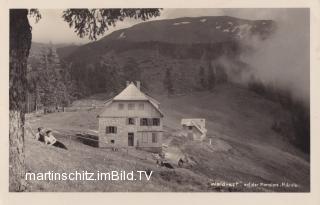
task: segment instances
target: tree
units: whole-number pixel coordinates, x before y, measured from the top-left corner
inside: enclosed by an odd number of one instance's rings
[[[130,57],[126,60],[125,64],[122,69],[125,74],[125,79],[128,81],[134,81],[141,80],[141,70],[139,66],[139,65],[134,58]]]
[[[208,90],[211,91],[214,89],[216,83],[216,79],[214,67],[211,64],[211,62],[209,62],[208,71],[208,78],[207,82]]]
[[[53,46],[42,50],[42,54],[35,65],[30,65],[31,69],[28,72],[28,83],[30,88],[29,90],[34,99],[38,99],[40,100],[35,100],[37,105],[42,105],[46,107],[52,106],[61,106],[63,100],[68,96],[65,96],[66,92],[66,88],[63,73],[64,72],[60,64],[60,60],[59,59],[55,49],[54,50]]]
[[[68,63],[64,61],[61,62],[61,66],[63,69],[63,73],[62,73],[64,84],[66,87],[67,93],[64,94],[67,94],[67,98],[63,101],[63,106],[65,106],[69,104],[69,102],[74,100],[77,99],[78,96],[80,96],[79,88],[76,81],[72,76],[71,74],[72,68],[72,63]]]
[[[98,36],[104,34],[107,29],[108,31],[108,26],[115,26],[118,21],[122,21],[126,18],[140,19],[144,21],[152,17],[160,16],[160,9],[68,9],[63,12],[63,17],[65,21],[69,24],[69,27],[74,27],[76,33],[80,37],[88,36],[92,40],[96,40]]]
[[[10,10],[10,37],[9,41],[10,45],[9,55],[10,53],[9,66],[10,67],[9,74],[10,78],[9,83],[9,160],[10,164],[9,169],[9,191],[21,191],[25,189],[25,182],[23,181],[25,172],[24,161],[24,128],[26,101],[26,94],[25,89],[27,86],[27,60],[31,43],[31,29],[27,18],[28,10],[16,9],[18,10]]]
[[[226,72],[224,67],[220,64],[217,64],[216,67],[216,78],[217,84],[222,83],[224,83],[228,81],[228,76]]]
[[[204,67],[200,66],[199,75],[199,80],[201,88],[202,89],[206,89],[207,87],[207,83],[205,77],[205,71]]]
[[[63,70],[61,66],[60,61],[55,48],[51,45],[48,50],[47,56],[48,66],[47,70],[48,80],[45,84],[49,84],[49,94],[50,102],[49,106],[62,106],[64,100],[67,96],[66,95],[66,88],[63,75]]]
[[[103,82],[105,89],[105,91],[109,94],[114,94],[118,92],[121,86],[120,82],[122,81],[118,79],[121,79],[120,72],[119,74],[120,67],[115,59],[115,55],[114,57],[112,52],[111,56],[105,57],[100,60],[101,68],[101,76],[103,76]]]
[[[37,73],[34,69],[33,70],[31,65],[29,66],[28,64],[27,77],[27,82],[28,86],[27,93],[27,100],[28,108],[27,112],[30,112],[36,110],[37,106],[37,92],[38,88],[37,87],[38,77]]]
[[[9,144],[9,191],[23,191],[25,187],[24,177],[25,173],[24,150],[24,127],[25,123],[26,95],[25,88],[27,88],[27,59],[28,59],[32,36],[31,31],[31,27],[28,20],[28,15],[34,16],[37,22],[41,17],[39,11],[35,9],[10,9],[10,37],[9,41],[10,45],[9,52],[10,56],[9,63]],[[92,40],[96,40],[98,36],[103,34],[108,28],[108,26],[115,25],[117,21],[123,21],[126,17],[146,20],[152,17],[160,15],[160,9],[68,9],[63,12],[63,19],[68,23],[70,27],[74,28],[77,35],[81,37],[88,36]]]
[[[164,87],[166,90],[169,98],[173,93],[174,93],[172,81],[171,74],[171,72],[169,68],[167,68],[166,71],[163,83],[164,83]]]

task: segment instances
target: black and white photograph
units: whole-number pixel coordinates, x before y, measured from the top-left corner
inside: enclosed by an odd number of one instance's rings
[[[64,8],[56,9],[34,8],[10,8],[8,12],[9,26],[9,150],[8,192],[183,192],[200,193],[235,192],[251,192],[310,193],[310,148],[312,143],[310,137],[310,8],[132,8]]]

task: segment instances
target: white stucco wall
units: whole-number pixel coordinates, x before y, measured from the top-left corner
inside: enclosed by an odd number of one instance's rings
[[[186,137],[191,136],[192,136],[192,139],[197,141],[201,141],[205,139],[204,138],[206,137],[206,134],[202,134],[197,128],[193,127],[192,127],[191,131],[188,126],[183,125],[182,128],[183,132],[185,133]]]
[[[162,146],[163,124],[162,117],[158,111],[148,102],[144,102],[144,109],[139,111],[138,106],[138,102],[130,102],[136,104],[134,110],[128,110],[128,102],[120,102],[124,104],[124,109],[119,111],[118,106],[118,102],[113,102],[107,107],[105,109],[99,117],[99,147],[128,147],[128,133],[134,133],[134,147],[138,146],[143,147],[158,148]],[[140,126],[140,118],[160,118],[160,126]],[[106,134],[106,126],[113,126],[117,127],[117,134]],[[130,117],[135,119],[135,125],[128,125],[126,120]],[[152,143],[152,133],[157,133],[157,143]],[[115,142],[113,145],[110,140],[114,140]],[[142,139],[142,135],[144,136]]]

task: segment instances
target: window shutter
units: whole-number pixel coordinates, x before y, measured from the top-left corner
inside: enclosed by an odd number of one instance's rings
[[[158,141],[157,137],[157,133],[152,133],[152,143],[157,143]]]

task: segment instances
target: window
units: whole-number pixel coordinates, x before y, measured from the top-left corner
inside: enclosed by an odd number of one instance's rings
[[[106,134],[115,133],[117,133],[117,127],[113,126],[107,126],[106,129]]]
[[[157,143],[158,141],[157,133],[152,133],[152,143]]]
[[[140,121],[140,125],[143,126],[159,126],[160,124],[160,119],[158,118],[141,118]]]
[[[139,110],[144,110],[144,103],[139,103]]]
[[[135,119],[133,118],[128,118],[127,123],[129,125],[134,125],[135,123]]]
[[[111,144],[115,144],[115,140],[111,140],[111,142],[110,140]]]
[[[135,104],[133,103],[129,103],[128,106],[128,110],[134,110],[135,108]]]
[[[153,120],[152,125],[155,126],[159,126],[160,124],[160,119],[158,118],[153,118]]]
[[[188,126],[188,129],[191,130],[192,130],[192,126]]]
[[[143,126],[147,126],[148,124],[148,119],[146,118],[141,118],[140,121],[140,125]]]
[[[142,133],[142,143],[148,143],[148,133]]]
[[[123,110],[124,106],[124,104],[123,103],[119,103],[118,106],[118,110]]]

